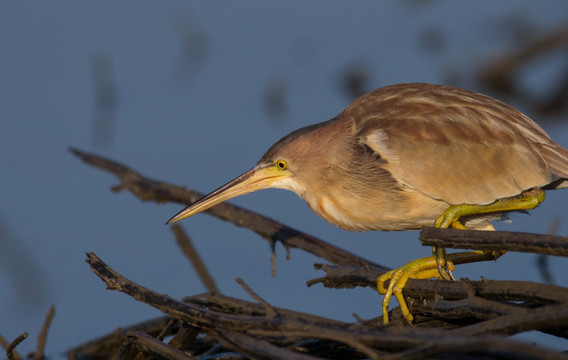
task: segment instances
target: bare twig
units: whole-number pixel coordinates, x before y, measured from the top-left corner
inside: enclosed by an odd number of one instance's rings
[[[338,265],[361,265],[372,264],[378,268],[382,268],[385,272],[391,269],[379,265],[314,237],[284,225],[262,215],[225,202],[211,208],[206,212],[223,220],[229,221],[238,226],[245,227],[255,232],[270,242],[279,241],[286,247],[298,248]],[[170,201],[185,204],[189,204],[196,201],[203,196],[201,193],[191,190],[146,178],[127,167],[116,162],[72,148],[69,150],[86,163],[116,175],[121,181],[120,185],[113,187],[113,191],[129,190],[143,201],[165,202]]]
[[[38,337],[38,340],[35,354],[34,355],[34,360],[39,360],[43,359],[44,355],[44,351],[46,343],[48,331],[53,318],[55,314],[55,306],[51,305],[47,314],[45,320]]]
[[[10,345],[10,344],[0,333],[0,344],[4,349],[5,351]]]
[[[276,346],[267,341],[252,337],[238,332],[224,330],[219,332],[219,335],[224,339],[227,345],[254,359],[280,360],[317,360],[321,358],[299,353],[299,352]]]
[[[222,337],[230,343],[228,334],[238,334],[243,341],[262,339],[258,342],[252,341],[251,346],[256,344],[262,347],[269,342],[276,341],[282,346],[286,346],[284,339],[313,338],[326,340],[349,346],[370,358],[376,358],[386,351],[394,352],[409,351],[417,358],[416,351],[421,349],[428,355],[466,354],[477,356],[493,359],[514,359],[526,357],[526,353],[536,359],[563,359],[567,357],[544,349],[530,350],[529,345],[499,337],[474,338],[456,333],[431,329],[421,329],[397,327],[371,327],[365,324],[352,325],[336,321],[293,312],[289,310],[277,309],[279,316],[270,318],[266,316],[266,308],[259,304],[250,305],[250,312],[254,307],[262,312],[251,315],[239,308],[234,314],[220,313],[214,309],[219,308],[227,309],[224,304],[212,305],[211,299],[227,299],[214,294],[204,308],[180,302],[168,296],[159,294],[135,284],[117,273],[91,253],[87,260],[95,273],[104,280],[108,287],[128,294],[139,300],[205,331]],[[269,358],[271,351],[255,353],[259,350],[248,347],[246,351],[254,351],[256,357]],[[467,294],[475,288],[475,283],[464,285],[468,287]],[[455,342],[465,344],[462,351],[455,347]],[[520,323],[506,327],[506,333],[510,333],[511,329]],[[546,312],[552,312],[558,310],[551,307]],[[495,346],[487,347],[488,343]]]
[[[176,318],[199,327],[207,329],[212,329],[226,327],[229,329],[243,331],[262,329],[266,327],[270,328],[274,328],[273,319],[259,318],[254,316],[244,317],[237,317],[212,311],[211,309],[205,310],[195,306],[180,302],[166,295],[161,295],[134,283],[117,273],[106,265],[94,253],[89,253],[87,260],[92,269],[107,285],[108,289],[118,290],[132,296],[139,301],[142,301]],[[332,320],[316,317],[312,317],[329,326],[338,326],[342,323]],[[291,330],[295,328],[296,323],[291,319],[287,319],[293,323],[284,323],[276,326]]]
[[[177,333],[167,344],[173,347],[182,350],[190,346],[195,340],[200,331],[199,329],[186,323],[182,323]]]
[[[178,322],[179,321],[175,319],[171,319],[162,330],[156,337],[157,340],[162,341],[166,338],[165,337],[169,335],[177,324]]]
[[[515,232],[493,232],[473,230],[464,231],[457,229],[448,229],[426,228],[421,231],[419,238],[423,245],[451,248],[487,250],[499,250],[516,251],[561,256],[568,256],[568,237]]]
[[[266,316],[266,308],[262,305],[258,303],[254,303],[239,299],[216,293],[206,293],[192,296],[182,299],[183,302],[194,305],[199,307],[206,308],[212,311],[230,314],[238,314],[244,316]],[[299,317],[310,322],[319,323],[317,322],[330,323],[339,326],[341,322],[323,318],[318,316],[294,311],[282,308],[275,308],[275,310],[279,315],[290,318]]]
[[[478,334],[512,334],[533,329],[568,338],[568,289],[560,287],[528,282],[498,281],[462,281],[458,282],[409,280],[403,292],[416,319],[416,328],[380,327],[377,320],[351,324],[271,306],[245,286],[258,304],[231,298],[215,293],[197,295],[180,301],[142,287],[121,276],[91,253],[87,260],[94,272],[112,289],[123,292],[160,310],[181,321],[183,328],[169,345],[194,348],[204,334],[212,342],[210,350],[221,340],[225,347],[255,358],[306,358],[315,354],[327,354],[326,350],[320,352],[319,347],[348,349],[346,354],[372,358],[396,358],[453,357],[458,353],[460,358],[514,359],[518,358],[553,359],[567,358],[559,354],[500,337],[487,336],[479,337]],[[384,272],[385,268],[282,225],[262,216],[228,204],[222,204],[211,209],[210,213],[220,218],[251,229],[267,239],[272,247],[278,241],[282,241],[286,249],[294,246],[343,266],[319,265],[327,276],[309,282],[309,286],[319,282],[328,287],[345,288],[359,286],[376,287],[376,277]],[[566,256],[566,238],[528,234],[440,230],[427,229],[420,236],[442,242],[437,246],[452,247],[446,242],[458,244],[465,240],[473,249],[528,251]],[[117,163],[75,150],[71,150],[88,163],[116,174],[122,181],[116,189],[128,189],[144,200],[190,202],[195,201],[201,194],[148,179]],[[128,350],[131,357],[147,340],[136,337],[124,343],[123,352]],[[449,255],[455,264],[468,260],[458,253]],[[444,327],[453,331],[441,331],[425,327]],[[179,240],[185,236],[174,228]],[[153,354],[153,347],[145,355]]]
[[[162,317],[147,321],[124,328],[120,328],[116,330],[108,335],[102,337],[88,342],[70,350],[66,353],[69,360],[95,358],[100,354],[113,354],[117,352],[124,338],[127,333],[140,331],[156,337],[165,328],[171,319],[170,317]],[[171,332],[178,330],[179,326],[175,326],[171,329]],[[165,336],[172,334],[168,333]]]
[[[201,280],[203,284],[208,291],[214,292],[218,292],[218,289],[213,279],[202,260],[197,251],[191,242],[190,238],[187,235],[179,225],[173,225],[172,230],[176,236],[176,240],[178,245],[182,250],[184,254],[190,261]]]
[[[15,339],[10,344],[7,348],[6,351],[7,356],[9,360],[19,360],[20,356],[15,352],[15,348],[25,339],[28,337],[28,333],[24,332]]]
[[[469,281],[467,284],[461,281],[435,281],[410,279],[405,287],[404,293],[412,297],[432,298],[437,295],[447,299],[462,299],[467,297],[469,283],[474,288],[476,295],[492,299],[507,298],[511,300],[523,300],[530,301],[535,304],[568,303],[568,289],[563,287],[520,281],[493,281],[489,280],[477,281]],[[315,267],[326,272],[326,277],[310,280],[307,285],[322,283],[325,287],[334,288],[352,288],[356,286],[376,288],[376,279],[380,273],[368,267],[354,267],[316,264]]]
[[[267,316],[269,317],[273,317],[277,315],[277,310],[271,305],[254,292],[250,288],[241,278],[237,278],[236,281],[249,295],[265,308]]]
[[[125,338],[114,359],[116,360],[135,359],[151,359],[186,360],[196,359],[196,358],[184,352],[167,345],[160,341],[144,333],[138,332],[126,334]]]
[[[535,309],[528,309],[522,312],[514,312],[510,315],[498,317],[484,322],[467,326],[452,330],[456,333],[471,335],[476,335],[497,333],[504,334],[515,334],[526,331],[548,329],[564,329],[565,333],[568,322],[568,307],[566,303],[558,304],[545,306]]]
[[[367,346],[358,341],[358,336],[353,334],[343,325],[337,326],[338,322],[321,318],[316,318],[321,322],[325,323],[325,327],[319,328],[313,328],[314,324],[307,326],[304,321],[292,318],[275,317],[271,318],[261,317],[238,317],[214,312],[210,310],[204,310],[200,308],[176,301],[168,296],[155,293],[128,280],[112,270],[92,253],[89,253],[87,261],[95,273],[104,280],[109,289],[115,289],[126,293],[174,317],[217,334],[220,328],[235,331],[243,331],[258,335],[264,332],[270,334],[277,330],[273,336],[280,336],[291,333],[297,336],[304,336],[313,335],[348,344],[366,353]],[[372,354],[368,354],[372,358],[376,358]]]
[[[403,351],[393,355],[383,357],[383,359],[392,360],[409,360],[430,358],[444,354],[450,358],[456,357],[463,358],[467,355],[471,355],[475,359],[484,359],[488,356],[492,358],[505,359],[514,359],[518,360],[523,359],[529,360],[531,359],[566,360],[566,355],[558,354],[551,352],[543,353],[541,349],[529,344],[519,344],[519,347],[514,349],[494,338],[481,337],[481,338],[452,339],[444,341],[438,341],[427,343],[422,346]]]

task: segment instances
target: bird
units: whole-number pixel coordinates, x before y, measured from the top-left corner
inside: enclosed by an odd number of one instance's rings
[[[232,198],[262,189],[275,188],[290,190],[305,200],[314,213],[343,230],[364,232],[373,230],[386,231],[418,230],[429,227],[488,230],[496,230],[491,223],[509,212],[533,210],[545,199],[545,190],[568,188],[568,151],[550,138],[546,132],[528,117],[512,107],[494,98],[472,91],[444,85],[421,83],[403,83],[382,87],[359,97],[332,119],[296,130],[285,136],[270,147],[253,168],[187,207],[171,218],[167,224],[179,221]],[[414,321],[402,293],[407,280],[433,278],[453,280],[454,263],[444,248],[433,247],[433,257],[416,259],[377,278],[377,289],[384,297],[382,303],[383,323],[388,323],[388,308],[393,294],[399,303],[403,319],[409,322]],[[505,252],[493,253],[471,251],[464,253],[474,261],[499,256]]]

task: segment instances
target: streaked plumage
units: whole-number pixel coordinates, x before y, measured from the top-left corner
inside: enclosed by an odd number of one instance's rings
[[[257,164],[270,163],[280,159],[289,159],[291,177],[273,186],[290,189],[306,200],[311,208],[324,219],[346,230],[406,230],[432,226],[439,215],[452,204],[489,204],[499,199],[515,196],[531,188],[560,188],[568,186],[568,151],[556,143],[530,119],[511,107],[487,96],[465,90],[439,85],[413,83],[394,85],[378,89],[359,98],[332,120],[295,131],[272,146]],[[482,223],[474,226],[482,227],[487,225]]]

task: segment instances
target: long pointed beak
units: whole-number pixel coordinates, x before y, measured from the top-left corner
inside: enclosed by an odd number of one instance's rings
[[[257,166],[243,174],[197,201],[184,209],[170,219],[166,224],[170,224],[176,222],[204,211],[220,203],[235,197],[259,190],[274,187],[276,181],[290,174],[288,170],[281,170],[272,165]]]

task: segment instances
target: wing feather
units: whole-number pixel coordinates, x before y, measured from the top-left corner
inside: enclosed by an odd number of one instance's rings
[[[378,154],[378,158],[387,162],[383,166],[401,183],[436,199],[443,200],[451,204],[488,204],[498,199],[519,195],[522,191],[535,187],[543,187],[559,179],[568,178],[568,151],[556,143],[539,127],[527,117],[514,109],[496,100],[480,94],[445,86],[426,84],[400,84],[379,89],[362,97],[347,108],[344,113],[353,120],[353,130],[360,143]]]

